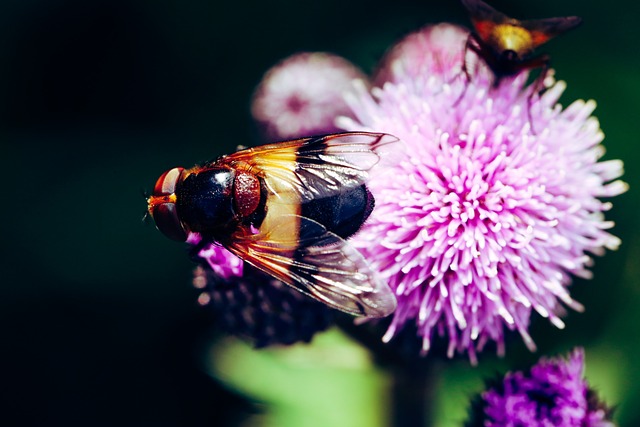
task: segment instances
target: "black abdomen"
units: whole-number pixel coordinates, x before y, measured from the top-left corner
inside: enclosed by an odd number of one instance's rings
[[[371,213],[375,202],[374,198],[364,184],[334,196],[310,201],[301,205],[301,215],[314,220],[325,226],[330,231],[345,239],[356,233]]]

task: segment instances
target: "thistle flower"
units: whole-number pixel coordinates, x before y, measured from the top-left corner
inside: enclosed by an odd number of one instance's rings
[[[330,309],[255,268],[247,264],[219,245],[210,244],[199,247],[201,236],[196,233],[191,233],[187,241],[197,249],[196,259],[200,264],[194,271],[193,285],[202,292],[198,300],[201,305],[209,306],[213,313],[216,325],[225,332],[248,339],[258,348],[279,344],[289,345],[298,342],[309,342],[315,334],[328,328],[333,322],[334,312]]]
[[[302,53],[292,56],[269,70],[256,90],[252,103],[252,113],[256,121],[264,127],[267,137],[273,140],[297,139],[298,137],[331,133],[339,130],[334,123],[335,116],[349,114],[349,109],[342,97],[342,92],[349,88],[353,79],[366,77],[356,67],[341,57],[326,53]]]
[[[446,81],[457,77],[461,71],[460,65],[465,53],[463,48],[469,36],[468,32],[461,27],[445,23],[433,26],[426,27],[422,30],[410,34],[391,47],[378,66],[373,78],[373,85],[381,87],[388,82],[395,82],[399,79],[404,80],[410,79],[423,80],[425,76],[438,75]],[[477,61],[475,56],[467,56],[468,65],[471,69]]]
[[[611,420],[611,410],[597,400],[596,393],[591,390],[583,377],[584,367],[584,350],[576,349],[566,359],[542,359],[527,372],[508,373],[503,379],[497,381],[474,402],[470,421],[466,426],[501,427],[528,426],[533,427],[562,426],[567,427],[613,427]]]
[[[348,99],[356,118],[339,120],[345,129],[373,129],[394,134],[405,142],[405,155],[388,170],[386,176],[373,176],[369,184],[378,206],[357,241],[362,251],[396,291],[399,306],[384,340],[389,340],[408,321],[417,322],[425,351],[429,349],[434,332],[449,335],[449,353],[468,351],[472,360],[487,341],[496,341],[502,354],[504,329],[518,330],[531,350],[535,346],[527,330],[532,309],[562,329],[560,302],[579,311],[582,307],[571,298],[566,288],[572,275],[589,278],[590,254],[602,255],[604,248],[616,249],[621,241],[604,230],[614,225],[602,218],[611,205],[597,199],[624,193],[627,185],[619,181],[607,183],[623,174],[621,161],[597,162],[604,152],[600,143],[604,137],[595,118],[591,117],[596,102],[577,101],[564,110],[557,103],[565,84],[548,82],[547,92],[539,96],[526,87],[526,72],[493,89],[491,72],[478,60],[469,79],[460,71],[465,54],[463,37],[449,37],[457,42],[449,49],[460,54],[451,56],[436,43],[431,51],[426,45],[419,62],[435,64],[430,73],[415,73],[416,56],[408,49],[389,64],[394,80],[370,91],[361,85]],[[423,29],[424,38],[431,41],[441,27]]]
[[[496,342],[499,354],[503,354],[505,331],[517,330],[530,350],[536,348],[528,330],[532,310],[562,329],[564,306],[581,311],[581,305],[572,299],[567,289],[573,276],[591,278],[592,257],[619,246],[620,240],[606,231],[614,225],[603,217],[612,204],[599,200],[626,192],[626,184],[616,179],[624,173],[621,160],[601,161],[603,135],[593,114],[595,101],[577,101],[564,109],[557,103],[566,85],[547,77],[544,94],[533,93],[525,71],[494,88],[492,72],[470,51],[465,51],[466,31],[447,24],[424,28],[400,41],[384,59],[374,79],[377,88],[357,81],[351,91],[342,93],[352,111],[334,121],[342,130],[365,130],[392,134],[404,141],[404,148],[372,174],[367,184],[377,200],[375,211],[353,242],[395,291],[399,305],[383,339],[388,342],[408,324],[415,323],[424,353],[428,352],[435,335],[448,336],[448,355],[467,352],[472,362],[487,342]],[[466,60],[468,75],[461,71]]]

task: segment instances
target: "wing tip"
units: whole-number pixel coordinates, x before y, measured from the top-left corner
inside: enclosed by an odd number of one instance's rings
[[[350,313],[358,316],[370,318],[384,318],[394,313],[397,307],[397,300],[393,291],[388,286],[386,283],[379,281],[376,277],[375,282],[375,286],[373,290],[361,294],[357,302],[357,309],[347,311]]]
[[[324,137],[337,137],[362,136],[366,136],[374,139],[374,142],[370,143],[371,145],[376,146],[392,143],[399,141],[399,138],[391,134],[383,132],[356,131],[351,131],[331,135],[327,135]]]
[[[380,133],[379,136],[380,139],[378,145],[384,145],[391,144],[395,143],[399,141],[399,138],[394,135],[387,133]]]
[[[470,15],[474,17],[486,17],[492,15],[502,15],[502,13],[498,11],[494,8],[485,2],[481,0],[461,0],[462,4]]]
[[[366,315],[368,317],[372,317],[379,318],[386,317],[394,313],[397,307],[397,300],[393,292],[385,284],[384,291],[378,291],[375,295],[374,299],[368,301],[368,309]]]
[[[390,145],[394,145],[400,141],[400,139],[394,135],[387,133],[363,133],[375,139],[371,144],[370,142],[370,148],[374,153],[379,154],[381,151],[382,146],[386,148]]]
[[[575,28],[579,26],[583,23],[583,18],[578,16],[569,16],[564,18],[569,22],[569,29],[571,29]]]

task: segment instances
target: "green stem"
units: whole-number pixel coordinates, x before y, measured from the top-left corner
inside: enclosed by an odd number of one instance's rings
[[[385,325],[376,324],[354,325],[352,318],[341,317],[337,321],[342,330],[362,345],[370,350],[377,364],[383,369],[390,374],[392,381],[390,387],[390,410],[389,427],[427,427],[432,425],[434,420],[432,408],[434,402],[437,383],[437,361],[432,358],[419,356],[419,347],[412,342],[399,342],[383,343],[381,339],[382,333],[386,329]]]
[[[416,363],[407,363],[402,366],[394,366],[389,369],[392,376],[391,393],[391,420],[390,425],[394,427],[425,427],[433,425],[433,413],[432,409],[435,396],[435,384],[434,365],[426,359]]]

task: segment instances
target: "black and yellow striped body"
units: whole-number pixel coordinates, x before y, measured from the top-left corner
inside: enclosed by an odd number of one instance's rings
[[[379,317],[386,316],[395,309],[395,297],[386,284],[378,279],[364,258],[346,240],[357,232],[374,209],[374,198],[365,185],[369,170],[380,160],[379,149],[398,140],[387,134],[360,132],[349,132],[264,145],[239,151],[193,169],[173,168],[158,178],[153,194],[148,200],[148,210],[161,232],[174,240],[185,241],[191,233],[198,233],[202,239],[196,249],[218,243],[246,262],[304,293],[330,306],[352,314]]]

